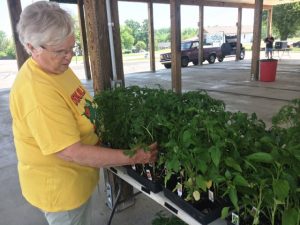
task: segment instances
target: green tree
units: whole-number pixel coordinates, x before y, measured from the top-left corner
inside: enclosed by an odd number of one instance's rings
[[[281,40],[285,40],[289,37],[293,37],[297,32],[300,28],[300,2],[295,2],[297,3],[283,4],[275,6],[274,5],[273,12],[273,25],[274,31],[278,32],[279,36]]]
[[[4,31],[0,31],[0,52],[4,52],[6,48],[8,45],[9,41]]]
[[[147,46],[146,45],[143,41],[138,41],[135,46],[137,52],[139,52],[141,50],[145,50]]]
[[[0,31],[0,59],[12,59],[16,57],[15,48],[13,41],[8,38],[7,37],[4,31]]]
[[[143,21],[136,38],[137,42],[141,41],[145,43],[148,50],[149,43],[148,32],[148,21],[147,19]]]
[[[139,22],[132,20],[126,20],[125,23],[125,25],[131,29],[131,35],[134,37],[135,41],[134,43],[135,45],[138,40],[137,38],[138,38],[141,26],[139,23]]]
[[[132,20],[126,20],[124,24],[130,28],[132,32],[131,34],[134,38],[134,45],[135,45],[140,41],[144,42],[148,47],[148,41],[149,43],[148,36],[148,21],[147,19],[143,21],[141,25],[139,22]]]
[[[171,41],[171,37],[170,30],[169,28],[160,28],[162,29],[155,30],[155,38],[157,42],[169,42]]]
[[[75,24],[74,28],[75,27],[74,33],[75,35],[76,50],[79,55],[82,55],[83,49],[82,50],[81,34],[79,23],[78,17],[76,17],[74,18]]]
[[[14,40],[9,40],[8,44],[5,50],[5,52],[6,58],[10,59],[14,59],[16,58],[16,54],[15,45],[13,41]]]
[[[185,40],[193,37],[197,37],[198,33],[198,29],[194,28],[188,28],[184,29],[181,35],[182,40]]]
[[[133,46],[135,38],[134,40],[134,38],[132,34],[132,32],[131,28],[126,25],[122,26],[120,28],[121,41],[122,49],[126,49],[131,50]]]
[[[268,13],[265,9],[262,13],[262,20],[261,35],[262,39],[266,38],[267,36],[267,25]],[[274,36],[274,31],[272,34],[273,38]]]

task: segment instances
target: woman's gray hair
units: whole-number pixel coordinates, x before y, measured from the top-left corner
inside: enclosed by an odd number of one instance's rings
[[[17,25],[17,29],[19,36],[20,41],[23,45],[28,53],[30,53],[27,44],[31,44],[35,49],[43,45],[55,45],[59,44],[65,40],[69,36],[74,33],[74,22],[72,18],[69,13],[64,10],[60,8],[59,4],[54,2],[38,1],[26,7],[21,13],[20,20]]]

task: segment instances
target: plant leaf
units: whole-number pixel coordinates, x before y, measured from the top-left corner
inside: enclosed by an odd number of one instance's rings
[[[239,164],[231,157],[227,157],[225,160],[225,164],[229,167],[230,167],[240,172],[242,172],[242,170]]]
[[[239,210],[238,202],[237,191],[235,187],[234,186],[230,186],[229,189],[229,197],[232,203],[237,211]]]
[[[233,182],[235,185],[248,187],[249,185],[248,181],[241,175],[239,174],[235,176],[233,180]]]
[[[212,187],[212,180],[210,180],[206,182],[206,186],[208,190],[209,189]]]
[[[245,157],[249,160],[257,162],[268,163],[272,163],[274,160],[271,154],[264,152],[255,152],[257,153],[253,153]]]
[[[298,209],[293,208],[289,208],[291,209],[288,209],[283,212],[282,221],[282,225],[297,225],[297,221],[299,220],[299,214],[297,210]]]
[[[167,164],[166,165],[167,169],[172,170],[170,171],[174,170],[172,171],[178,172],[180,169],[180,163],[178,159],[177,158],[173,158],[165,163]]]
[[[194,191],[193,194],[194,199],[197,201],[201,200],[200,199],[200,192],[198,191]]]
[[[284,201],[287,196],[288,196],[290,187],[288,182],[285,180],[274,180],[272,185],[273,187],[274,194],[276,199],[280,201]]]
[[[207,186],[206,185],[206,181],[203,176],[200,175],[196,177],[196,183],[198,187],[199,187],[204,191],[206,191]]]
[[[209,150],[212,158],[212,160],[215,166],[218,167],[220,162],[221,154],[220,149],[215,146],[211,146]]]
[[[184,143],[188,143],[191,142],[192,137],[192,133],[188,130],[186,130],[185,132],[184,130],[183,137],[183,141]]]
[[[229,207],[223,207],[221,213],[221,218],[224,219],[229,215]]]

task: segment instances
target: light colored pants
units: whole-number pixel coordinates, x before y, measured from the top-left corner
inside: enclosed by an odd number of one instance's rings
[[[266,48],[265,55],[266,53],[266,57],[270,57],[268,56],[272,57],[273,48]]]
[[[49,224],[50,225],[91,225],[92,219],[91,220],[92,215],[91,198],[87,201],[87,202],[78,208],[72,210],[60,212],[44,212],[44,214]]]

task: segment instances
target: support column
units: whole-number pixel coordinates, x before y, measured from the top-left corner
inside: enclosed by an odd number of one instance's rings
[[[198,57],[198,65],[202,65],[204,60],[203,59],[203,48],[204,32],[204,20],[203,22],[204,14],[204,8],[202,3],[200,6],[199,4],[199,14],[198,31],[199,46]]]
[[[107,22],[106,7],[105,0],[84,0],[84,9],[86,17],[86,21],[88,42],[88,49],[90,57],[91,69],[93,81],[94,92],[96,93],[106,89],[109,89],[111,86],[110,80],[112,79],[112,69],[110,53],[108,31]]]
[[[149,50],[148,50],[150,54],[150,69],[153,73],[154,72],[156,71],[155,64],[155,50],[154,33],[153,16],[153,5],[152,0],[149,1],[151,2],[148,2],[148,34],[149,46]]]
[[[177,93],[181,93],[181,32],[180,11],[180,0],[170,0],[171,18],[171,51],[172,59],[171,63],[172,67],[171,66],[172,78],[172,90],[176,92]]]
[[[241,38],[242,22],[242,9],[240,6],[238,9],[238,14],[237,31],[237,35],[236,52],[236,61],[239,61],[240,60],[241,46]]]
[[[260,53],[261,33],[261,22],[263,6],[263,0],[255,0],[255,4],[254,21],[253,37],[252,54],[251,71],[251,75],[250,79],[253,80],[258,80],[259,78],[259,65]]]

